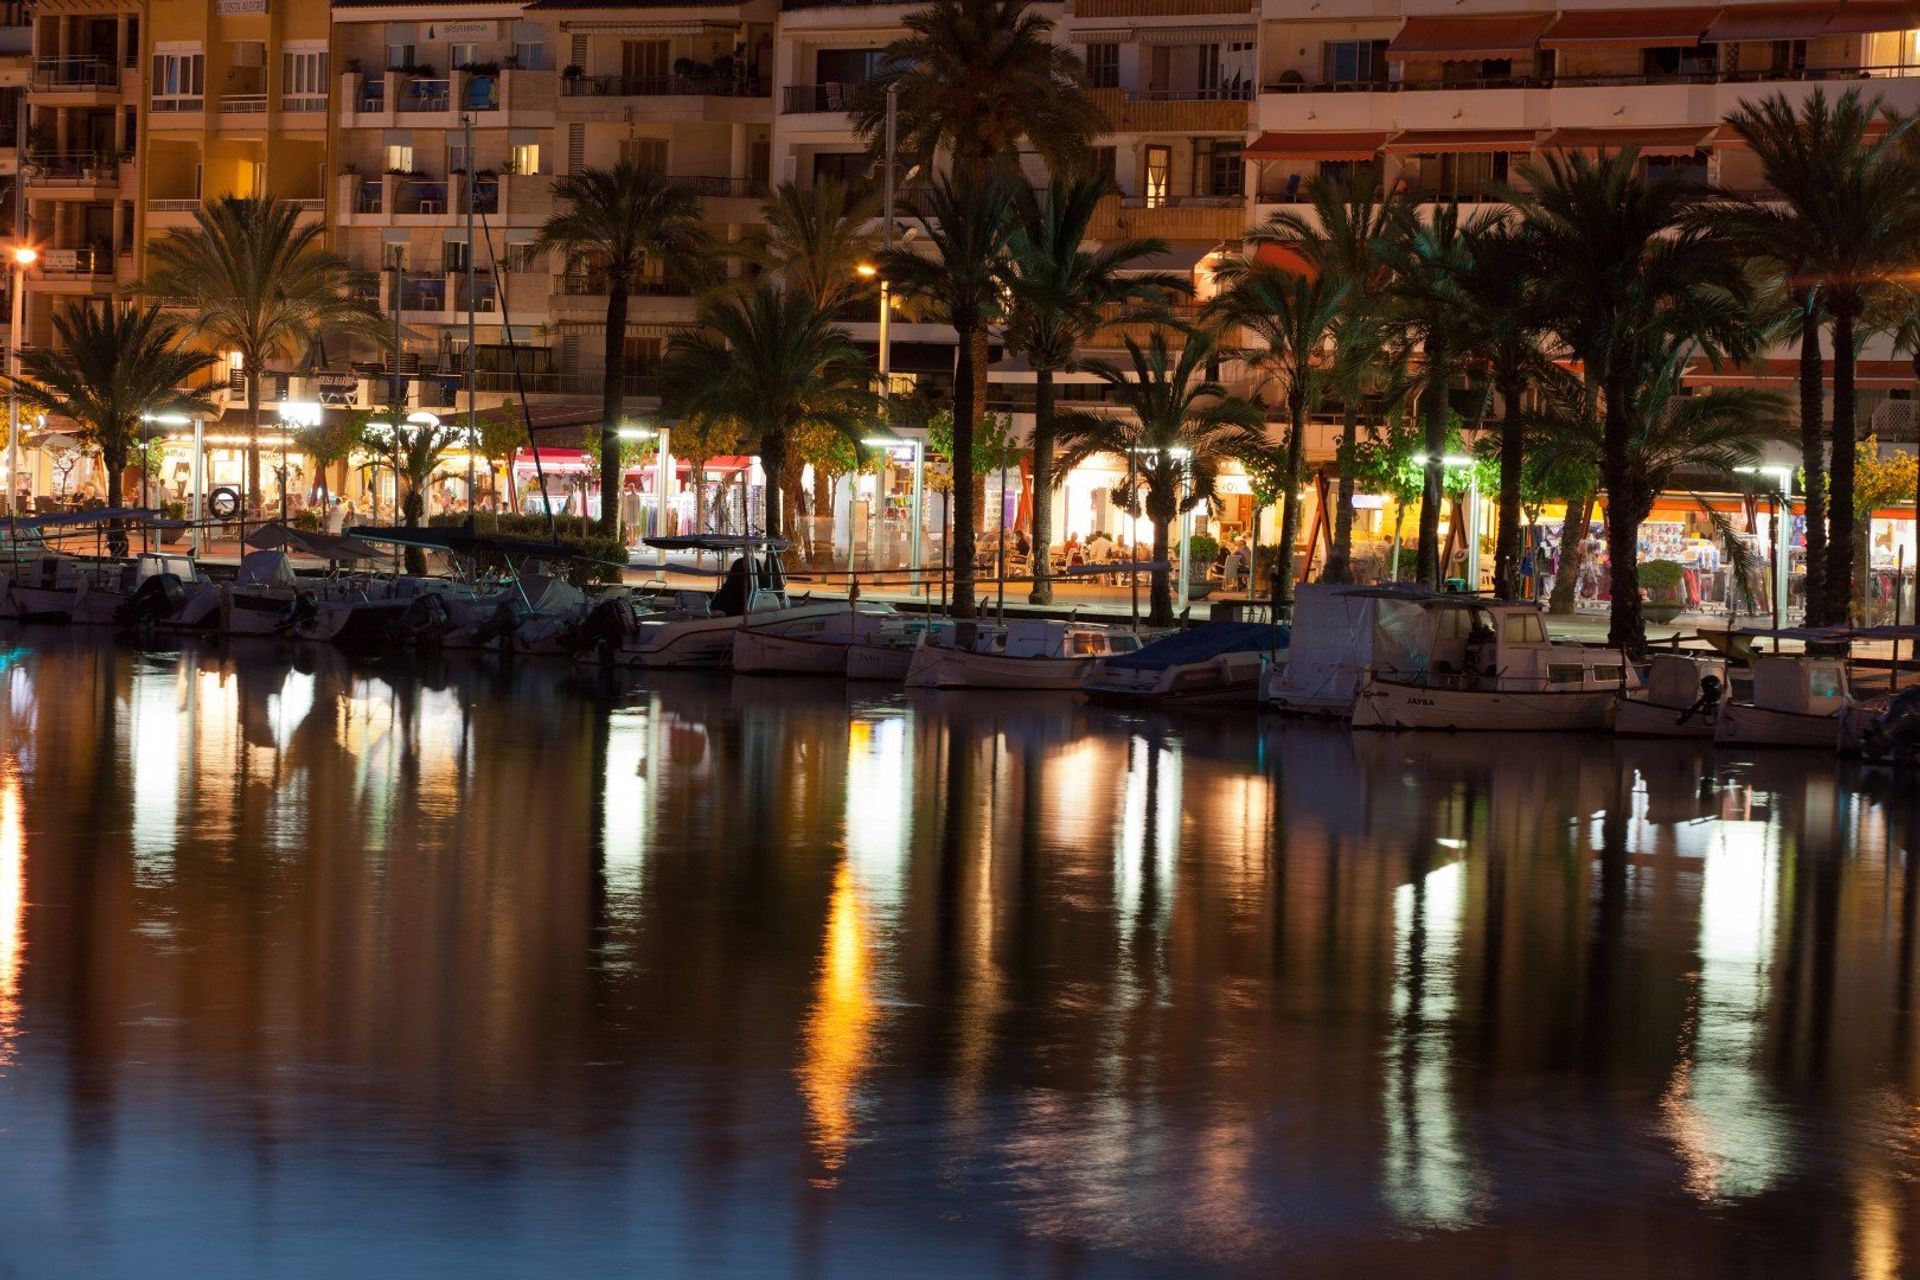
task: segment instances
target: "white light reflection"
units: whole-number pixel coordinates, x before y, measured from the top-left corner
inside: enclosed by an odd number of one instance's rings
[[[1115,894],[1123,933],[1135,927],[1148,887],[1148,875],[1151,870],[1154,899],[1154,925],[1164,925],[1172,905],[1182,814],[1181,758],[1173,749],[1157,748],[1144,737],[1131,738],[1114,857]]]
[[[128,766],[132,779],[132,818],[131,843],[137,883],[149,888],[172,877],[172,857],[178,840],[180,790],[183,783],[181,734],[191,728],[192,721],[181,709],[182,682],[180,668],[135,668],[131,679],[127,735]]]
[[[1482,1192],[1482,1178],[1468,1151],[1452,1087],[1448,1040],[1459,1007],[1456,993],[1466,899],[1466,867],[1461,861],[1429,871],[1420,883],[1402,885],[1394,890],[1395,980],[1393,1003],[1394,1028],[1388,1039],[1384,1091],[1386,1149],[1382,1191],[1390,1209],[1404,1224],[1417,1229],[1458,1229],[1470,1225]]]
[[[24,949],[25,861],[21,792],[17,774],[10,769],[0,771],[0,1069],[12,1064],[21,1011],[19,988]]]
[[[1668,1132],[1687,1168],[1687,1190],[1701,1200],[1723,1202],[1761,1194],[1783,1174],[1789,1152],[1782,1118],[1758,1068],[1776,933],[1778,854],[1769,844],[1766,823],[1722,820],[1703,860],[1698,978],[1694,996],[1691,1043],[1681,1057],[1660,1105]]]
[[[903,902],[911,829],[910,825],[912,741],[904,714],[852,719],[849,725],[846,789],[846,850],[862,897],[891,922],[896,921]]]
[[[653,740],[661,722],[658,696],[654,696],[647,707],[615,711],[610,714],[603,785],[603,868],[609,895],[637,904],[642,886],[643,867],[649,835],[660,755]]]

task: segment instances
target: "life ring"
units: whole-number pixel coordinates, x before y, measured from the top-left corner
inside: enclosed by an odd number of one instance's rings
[[[207,504],[210,515],[216,519],[224,521],[236,518],[242,510],[241,494],[232,486],[221,486],[213,489],[208,495]]]

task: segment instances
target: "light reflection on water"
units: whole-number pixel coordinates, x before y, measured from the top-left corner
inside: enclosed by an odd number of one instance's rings
[[[434,1276],[583,1273],[1133,1275],[1215,1268],[1252,1274],[1899,1274],[1910,1266],[1917,1165],[1912,989],[1920,908],[1911,792],[1814,756],[1728,757],[1685,745],[1365,735],[1237,717],[1126,716],[1041,698],[876,693],[818,681],[628,678],[462,662],[352,671],[333,654],[244,647],[147,654],[59,635],[0,637],[0,1192],[0,1263],[24,1275],[333,1275],[351,1265]]]

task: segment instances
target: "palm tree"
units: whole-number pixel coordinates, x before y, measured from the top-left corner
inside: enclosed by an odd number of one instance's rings
[[[1639,653],[1645,646],[1638,568],[1639,507],[1649,467],[1637,456],[1636,421],[1657,420],[1664,409],[1648,402],[1659,393],[1651,374],[1665,368],[1667,352],[1683,349],[1711,361],[1744,357],[1758,342],[1751,285],[1732,243],[1697,213],[1702,193],[1679,174],[1644,175],[1634,148],[1614,154],[1550,153],[1543,164],[1522,168],[1528,189],[1517,193],[1530,261],[1537,276],[1539,313],[1584,365],[1598,392],[1602,418],[1600,474],[1608,496],[1607,533],[1611,580],[1610,643]]]
[[[861,87],[851,112],[853,125],[882,163],[897,159],[883,154],[889,89],[897,95],[897,154],[931,173],[937,153],[951,154],[954,169],[976,178],[994,166],[1016,169],[1022,151],[1037,152],[1052,173],[1078,170],[1088,157],[1091,140],[1110,128],[1101,110],[1084,92],[1085,71],[1079,57],[1053,39],[1054,22],[1032,10],[1028,0],[935,0],[902,19],[908,33],[885,46],[876,72]]]
[[[1487,387],[1499,396],[1502,414],[1498,429],[1499,484],[1494,577],[1494,593],[1505,598],[1517,597],[1521,557],[1522,493],[1526,460],[1525,424],[1528,392],[1549,383],[1559,384],[1563,394],[1570,379],[1553,358],[1549,337],[1531,303],[1532,282],[1524,246],[1517,229],[1504,220],[1484,229],[1480,243],[1475,246],[1467,285],[1474,312],[1470,327]]]
[[[1055,374],[1073,367],[1079,349],[1111,320],[1112,309],[1131,303],[1157,303],[1192,290],[1188,278],[1168,273],[1142,273],[1134,269],[1144,260],[1167,251],[1167,243],[1152,237],[1109,242],[1093,250],[1085,248],[1100,200],[1113,190],[1104,176],[1069,182],[1055,175],[1044,194],[1024,185],[1015,188],[1015,221],[1008,243],[1009,294],[1005,332],[1009,347],[1025,352],[1036,377],[1032,442],[1034,581],[1029,602],[1046,605],[1053,599],[1047,550],[1051,545],[1055,439]]]
[[[1014,207],[1006,182],[991,174],[977,177],[960,172],[930,184],[918,214],[935,257],[897,248],[881,267],[900,297],[926,301],[955,330],[957,355],[954,396],[953,525],[954,614],[964,619],[973,613],[975,529],[973,447],[976,424],[986,405],[989,326],[1001,315],[1007,275],[1004,261],[1014,225]]]
[[[1715,215],[1718,226],[1777,273],[1796,313],[1801,342],[1800,392],[1802,462],[1805,469],[1809,622],[1846,622],[1852,607],[1857,328],[1877,292],[1909,261],[1920,234],[1920,174],[1904,141],[1909,120],[1889,118],[1879,137],[1871,135],[1883,113],[1880,101],[1850,90],[1831,102],[1818,88],[1797,108],[1781,94],[1740,106],[1726,121],[1754,151],[1773,193]],[[1831,323],[1833,356],[1830,482],[1821,485],[1821,319]]]
[[[676,334],[670,341],[665,366],[668,412],[739,424],[742,434],[756,441],[765,477],[765,536],[782,537],[781,486],[791,435],[807,427],[830,429],[857,443],[869,428],[876,406],[869,365],[843,329],[835,326],[806,293],[762,279],[749,288],[712,297],[701,303],[695,328]]]
[[[1210,316],[1225,325],[1241,327],[1260,339],[1260,348],[1238,352],[1248,365],[1278,384],[1288,423],[1279,488],[1282,513],[1277,569],[1273,578],[1275,608],[1283,608],[1291,599],[1294,551],[1300,523],[1299,489],[1308,413],[1332,361],[1330,347],[1338,334],[1351,287],[1344,278],[1325,271],[1304,273],[1268,265],[1256,265],[1243,270],[1208,308]]]
[[[1143,496],[1128,492],[1122,505],[1131,515],[1143,509],[1154,528],[1150,623],[1161,626],[1173,625],[1174,617],[1169,578],[1169,529],[1179,515],[1213,496],[1220,463],[1244,454],[1263,426],[1262,412],[1254,402],[1228,395],[1225,387],[1205,374],[1217,351],[1214,339],[1206,333],[1190,333],[1176,356],[1163,330],[1155,330],[1146,349],[1130,337],[1126,341],[1128,368],[1101,363],[1086,366],[1107,386],[1110,402],[1129,411],[1127,415],[1079,412],[1060,415],[1059,430],[1066,470],[1102,452],[1132,457]]]
[[[81,440],[99,449],[106,472],[106,502],[110,509],[123,504],[122,481],[131,453],[143,434],[142,416],[163,413],[211,413],[215,408],[204,394],[180,388],[216,362],[213,354],[183,347],[184,326],[157,307],[135,308],[56,310],[52,320],[57,340],[51,348],[35,347],[20,353],[22,375],[5,379],[25,406],[75,422]],[[125,535],[115,532],[114,553],[125,554]]]
[[[779,274],[783,284],[813,297],[819,307],[830,313],[873,292],[859,267],[870,266],[879,251],[879,238],[867,228],[880,213],[878,198],[824,176],[804,190],[791,183],[780,184],[762,204],[763,225],[749,230],[746,245],[750,261]]]
[[[688,283],[701,284],[711,275],[714,247],[704,225],[698,193],[649,166],[623,161],[611,169],[587,169],[555,181],[552,194],[564,206],[547,220],[535,240],[534,253],[557,252],[564,257],[568,272],[587,270],[603,278],[607,294],[600,443],[601,475],[619,477],[619,432],[625,393],[627,319],[630,293],[652,263]],[[612,493],[603,493],[599,526],[606,535],[617,535],[618,505]]]
[[[1424,453],[1424,482],[1418,537],[1416,578],[1432,587],[1440,586],[1439,520],[1445,496],[1444,458],[1451,383],[1477,342],[1470,328],[1473,313],[1469,288],[1475,249],[1498,214],[1479,214],[1463,224],[1457,204],[1436,204],[1424,220],[1409,204],[1395,205],[1390,235],[1380,242],[1379,256],[1392,275],[1387,294],[1387,324],[1403,359],[1417,351],[1420,370],[1420,408]]]
[[[301,225],[299,208],[280,198],[227,196],[196,209],[194,227],[175,229],[149,246],[150,270],[137,291],[181,313],[181,336],[241,353],[248,418],[248,486],[251,505],[261,502],[259,433],[262,375],[272,361],[299,357],[329,332],[361,336],[383,345],[390,339],[376,309],[358,291],[359,278],[342,256],[325,248],[325,229],[318,221]]]
[[[1301,255],[1314,269],[1346,283],[1346,304],[1338,325],[1335,348],[1339,358],[1330,372],[1329,382],[1338,387],[1343,403],[1337,504],[1331,546],[1323,578],[1330,582],[1345,582],[1350,575],[1355,477],[1361,399],[1380,381],[1380,331],[1390,276],[1381,251],[1396,227],[1396,207],[1409,199],[1397,193],[1384,193],[1372,171],[1362,168],[1343,183],[1317,179],[1307,187],[1308,213],[1284,208],[1247,236],[1253,246],[1277,244]]]

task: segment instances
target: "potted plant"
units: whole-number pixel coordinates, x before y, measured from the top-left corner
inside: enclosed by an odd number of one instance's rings
[[[187,513],[186,503],[178,500],[166,500],[161,505],[161,514],[164,521],[171,522],[185,521]],[[162,525],[160,532],[162,545],[171,547],[179,544],[187,538],[189,530],[183,525]]]
[[[562,78],[568,81],[580,81],[584,76],[584,68],[578,64],[570,64],[562,70]]]
[[[350,57],[345,60],[344,67],[346,72],[352,74],[360,74],[362,69],[362,64],[360,59],[356,57]]]
[[[1662,624],[1669,623],[1689,607],[1686,592],[1683,566],[1670,560],[1655,560],[1639,566],[1640,583],[1645,599],[1643,614],[1647,621]]]
[[[1189,569],[1189,582],[1188,599],[1193,600],[1205,599],[1217,585],[1206,578],[1206,574],[1219,552],[1219,543],[1207,533],[1195,533],[1189,536],[1187,550]]]

